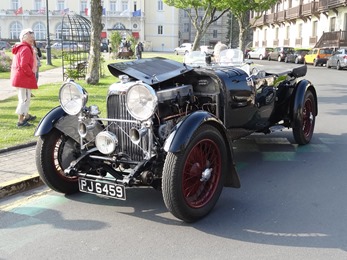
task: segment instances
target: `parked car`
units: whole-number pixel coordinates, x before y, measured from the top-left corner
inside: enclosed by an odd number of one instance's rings
[[[78,50],[78,46],[77,43],[73,42],[57,42],[52,45],[51,44],[51,49],[55,50],[72,51],[76,51]]]
[[[346,48],[341,48],[339,49],[335,52],[333,54],[327,61],[326,66],[328,68],[334,67],[338,70],[340,70],[347,67],[347,48],[345,47]]]
[[[100,47],[100,51],[103,52],[108,52],[109,51],[108,46],[108,44],[104,42],[101,42]]]
[[[178,48],[177,46],[174,50],[174,53],[177,55],[184,55],[188,53],[192,50],[192,45],[194,44],[190,43],[185,43],[181,44]]]
[[[11,46],[8,42],[4,41],[0,41],[0,50],[6,50],[11,49]]]
[[[291,53],[294,53],[294,48],[292,47],[275,47],[273,51],[269,53],[268,58],[269,62],[271,60],[276,60],[280,62],[285,60],[286,56]]]
[[[321,65],[321,66],[325,65],[328,59],[332,54],[333,52],[333,48],[329,48],[325,47],[323,48],[314,48],[305,55],[304,62],[306,64],[312,64],[315,66]]]
[[[308,49],[297,49],[292,53],[288,53],[286,57],[285,58],[285,62],[287,63],[289,62],[298,64],[300,63],[304,63],[304,58],[306,54],[311,50]]]
[[[269,54],[269,53],[273,51],[273,48],[267,47],[260,47],[258,48],[257,48],[253,51],[249,51],[247,54],[247,58],[250,59],[261,59],[259,60],[267,59]]]
[[[200,51],[205,53],[208,54],[213,54],[214,50],[214,47],[212,46],[207,45],[204,45],[200,46]]]
[[[163,58],[149,58],[127,62],[120,62],[107,65],[110,73],[119,78],[119,82],[113,83],[109,88],[106,99],[106,111],[102,114],[97,105],[87,104],[88,92],[76,82],[68,81],[62,84],[59,93],[60,105],[49,112],[40,122],[35,131],[35,136],[39,136],[36,148],[36,163],[41,179],[53,190],[66,194],[70,194],[79,191],[126,201],[126,192],[131,192],[131,187],[152,187],[162,192],[164,202],[168,210],[176,217],[186,222],[193,222],[205,216],[213,209],[224,187],[241,187],[233,155],[233,141],[254,133],[270,133],[275,129],[292,128],[294,139],[300,146],[309,143],[312,137],[318,110],[316,90],[311,82],[303,78],[308,70],[306,65],[278,74],[261,71],[253,75],[248,74],[243,68],[232,65],[233,60],[243,60],[243,51],[229,49],[221,52],[220,56],[224,62],[222,67],[208,64],[195,66]],[[205,54],[200,61],[205,62]],[[199,64],[195,58],[194,63]]]

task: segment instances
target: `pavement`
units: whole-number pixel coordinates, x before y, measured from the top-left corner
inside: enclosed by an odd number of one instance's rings
[[[36,167],[35,154],[35,148],[36,142],[2,149],[0,149],[0,199],[29,189],[37,187],[43,184],[39,177]],[[56,68],[48,71],[40,72],[38,85],[63,82],[62,68]],[[6,99],[17,95],[16,89],[11,86],[9,79],[0,79],[0,102],[6,102]]]

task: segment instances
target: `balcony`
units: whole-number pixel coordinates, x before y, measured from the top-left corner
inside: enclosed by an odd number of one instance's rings
[[[281,23],[285,21],[286,17],[286,12],[284,11],[281,11],[277,12],[277,17],[276,21],[279,23]]]
[[[302,7],[301,15],[304,17],[310,16],[315,13],[317,12],[318,4],[317,2],[310,2],[312,3],[303,4]]]
[[[287,11],[286,18],[289,20],[294,20],[300,17],[301,15],[301,6],[297,6],[295,7],[289,8]]]
[[[328,4],[329,0],[319,0],[318,5],[317,11],[322,12],[328,12],[329,10]]]
[[[346,6],[347,2],[347,0],[328,0],[328,7],[331,8],[335,8],[343,6]]]

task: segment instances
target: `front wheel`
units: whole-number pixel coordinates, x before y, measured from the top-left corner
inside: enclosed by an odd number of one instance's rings
[[[343,69],[342,68],[339,61],[337,61],[336,69],[339,70]]]
[[[281,56],[278,56],[277,60],[279,61],[277,62],[281,62],[282,60]]]
[[[312,137],[314,129],[315,123],[315,118],[317,113],[316,108],[316,102],[313,93],[309,90],[305,92],[304,103],[302,107],[302,111],[298,111],[298,114],[302,116],[301,117],[298,121],[293,127],[293,135],[296,142],[300,145],[304,145],[309,143]]]
[[[178,218],[186,222],[193,222],[200,219],[209,213],[215,205],[221,193],[224,183],[227,166],[227,150],[224,139],[218,130],[214,127],[210,125],[202,125],[195,133],[185,150],[177,153],[168,153],[164,164],[162,185],[163,197],[166,206],[171,213]]]
[[[36,163],[39,175],[45,184],[52,189],[58,192],[69,194],[74,193],[78,191],[77,177],[68,177],[64,175],[64,171],[70,164],[73,160],[77,159],[79,154],[78,143],[58,130],[53,128],[49,133],[40,137],[37,143],[36,150]]]

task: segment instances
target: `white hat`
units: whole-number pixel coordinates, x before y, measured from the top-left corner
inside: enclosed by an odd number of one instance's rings
[[[30,28],[26,28],[28,29],[23,29],[20,34],[19,39],[21,41],[23,41],[24,34],[25,35],[28,33],[33,33],[33,30]]]

